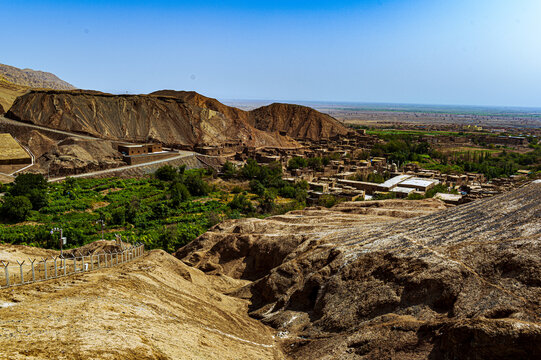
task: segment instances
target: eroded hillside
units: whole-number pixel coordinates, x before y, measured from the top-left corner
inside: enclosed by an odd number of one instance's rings
[[[114,95],[90,91],[49,91],[43,90],[30,92],[18,98],[7,113],[7,117],[51,128],[88,134],[110,140],[147,141],[156,141],[172,146],[217,145],[232,141],[238,141],[246,146],[268,147],[297,147],[298,143],[293,138],[317,139],[347,134],[348,130],[337,121],[329,116],[303,106],[284,104],[275,104],[248,112],[224,105],[214,99],[208,98],[194,92],[180,92],[167,90],[156,92],[150,95]]]
[[[206,97],[193,91],[189,92],[183,91],[164,90],[151,93],[156,95],[169,96],[180,98],[187,102],[195,104],[198,106],[222,113],[228,118],[242,120],[263,131],[284,133],[291,137],[314,140],[329,138],[338,135],[344,135],[348,133],[348,129],[335,119],[328,115],[305,106],[291,104],[275,103],[255,109],[251,111],[244,111],[237,108],[225,105],[214,99]]]
[[[298,145],[292,138],[269,132],[258,130],[241,119],[232,119],[219,112],[190,103],[176,97],[148,95],[114,95],[90,91],[44,91],[32,91],[18,98],[6,115],[8,117],[52,128],[89,134],[106,139],[130,141],[156,141],[170,146],[205,144],[219,145],[231,140],[237,140],[248,146],[267,146],[294,147]]]
[[[32,88],[63,89],[66,90],[75,89],[74,86],[60,79],[55,75],[51,73],[41,71],[37,71],[29,69],[21,69],[11,66],[0,64],[0,115],[9,109],[17,97],[22,95]]]
[[[299,359],[335,359],[378,358],[409,359],[446,358],[478,359],[539,358],[541,354],[541,184],[537,182],[507,194],[418,217],[408,218],[425,211],[427,206],[416,209],[406,201],[347,203],[331,210],[309,209],[263,220],[245,219],[221,224],[175,254],[187,263],[211,274],[223,274],[254,281],[232,294],[251,301],[251,315],[280,331],[289,356]],[[389,215],[407,218],[400,221],[393,220]]]
[[[6,290],[0,290],[0,358],[13,359],[273,359],[284,358],[275,343],[272,329],[247,316],[248,302],[222,294],[246,283],[223,276],[212,277],[185,265],[170,255],[158,250],[146,254],[143,258],[116,267]],[[0,260],[26,260],[30,257],[50,256],[55,252],[16,246],[0,245]],[[98,241],[90,250],[105,249]]]

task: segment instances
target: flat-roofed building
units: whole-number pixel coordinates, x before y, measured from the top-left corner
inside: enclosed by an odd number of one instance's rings
[[[404,181],[413,177],[412,175],[399,175],[392,178],[391,178],[380,184],[379,184],[382,189],[385,189],[382,191],[388,191]]]
[[[118,144],[118,151],[122,153],[123,155],[128,156],[139,155],[151,153],[162,152],[162,144]]]
[[[416,178],[412,177],[412,178],[407,179],[399,183],[399,186],[402,187],[411,188],[416,190],[425,192],[430,189],[436,185],[440,183],[439,180],[434,179]]]
[[[396,186],[390,190],[391,192],[396,194],[396,196],[400,198],[404,198],[406,197],[410,194],[416,191],[415,190],[415,189],[406,187]]]

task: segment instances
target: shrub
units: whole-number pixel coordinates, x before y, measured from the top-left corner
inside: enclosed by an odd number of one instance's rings
[[[184,182],[190,194],[194,196],[202,196],[206,195],[210,192],[210,188],[208,184],[202,179],[200,174],[193,173],[189,173],[186,177]]]
[[[235,194],[239,194],[239,193],[243,192],[243,189],[239,186],[234,186],[231,191],[231,193]]]
[[[178,174],[176,169],[173,166],[169,165],[164,165],[156,170],[154,174],[154,176],[158,179],[162,181],[172,181],[177,178]]]
[[[337,198],[335,196],[328,194],[324,194],[319,198],[318,203],[321,207],[322,206],[329,208],[335,205],[339,202]]]
[[[374,200],[383,200],[392,199],[396,199],[396,193],[392,192],[384,192],[374,195]]]
[[[424,199],[424,197],[423,195],[418,193],[412,192],[407,197],[408,200],[420,200]]]
[[[241,194],[236,194],[238,195],[235,195],[231,202],[228,203],[229,208],[233,210],[238,210],[243,213],[253,213],[255,210],[251,202],[245,195]]]
[[[224,178],[228,179],[236,177],[237,173],[237,169],[236,168],[231,162],[227,161],[226,162],[222,167],[221,172],[221,173]]]
[[[186,186],[183,184],[179,182],[173,182],[170,188],[169,192],[171,201],[173,206],[178,208],[182,202],[187,201],[190,197],[190,193]]]

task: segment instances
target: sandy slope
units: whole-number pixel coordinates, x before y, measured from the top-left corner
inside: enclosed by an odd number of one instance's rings
[[[229,291],[247,283],[222,276],[209,276],[189,267],[162,251],[152,251],[142,258],[118,267],[22,287],[0,290],[0,307],[0,358],[19,359],[262,359],[283,358],[274,345],[273,330],[247,316],[247,302],[223,295],[221,291]],[[0,255],[13,254],[12,258],[31,255],[28,248],[20,248],[10,252],[7,246],[3,246]],[[41,255],[42,251],[37,248],[36,255]]]

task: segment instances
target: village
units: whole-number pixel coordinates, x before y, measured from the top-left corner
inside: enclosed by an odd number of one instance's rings
[[[398,165],[387,161],[386,157],[370,157],[370,151],[374,145],[383,141],[375,136],[367,135],[363,129],[351,131],[345,136],[338,136],[315,141],[296,139],[302,144],[302,148],[263,148],[245,147],[238,143],[231,143],[224,147],[202,146],[194,149],[198,152],[210,156],[221,156],[240,168],[248,159],[254,159],[260,164],[280,163],[284,176],[284,180],[293,183],[305,180],[309,186],[307,204],[312,205],[318,204],[321,197],[325,195],[331,195],[336,198],[345,201],[368,200],[386,198],[414,198],[424,197],[427,192],[439,185],[438,189],[446,188],[444,192],[438,192],[433,196],[447,203],[455,205],[498,194],[516,187],[527,179],[528,170],[520,170],[509,178],[498,178],[487,180],[483,174],[478,173],[450,174],[421,168],[417,163],[407,163]],[[504,136],[492,137],[483,135],[474,137],[427,136],[420,139],[433,144],[439,143],[450,146],[457,143],[475,143],[482,142],[504,146],[523,146],[527,144],[526,137]],[[378,182],[368,181],[371,177],[385,180]]]

